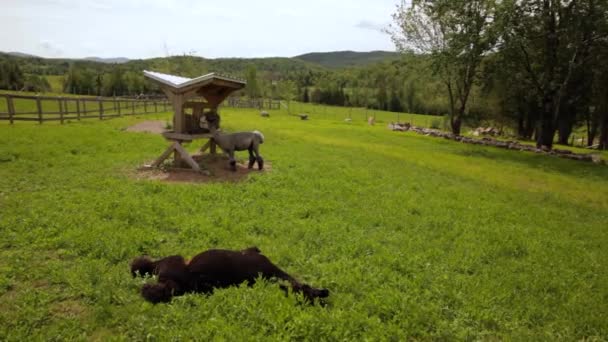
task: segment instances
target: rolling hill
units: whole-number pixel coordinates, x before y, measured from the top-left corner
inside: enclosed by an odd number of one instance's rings
[[[317,52],[300,55],[291,58],[283,57],[261,58],[222,58],[210,59],[202,57],[188,56],[176,56],[135,60],[123,57],[109,58],[92,57],[80,58],[46,58],[19,52],[0,53],[12,57],[37,60],[37,64],[58,64],[75,61],[108,64],[124,64],[129,63],[148,64],[164,60],[177,63],[185,57],[192,58],[194,64],[202,64],[222,70],[224,69],[239,70],[245,69],[244,66],[254,64],[259,70],[272,71],[279,69],[297,70],[326,68],[331,69],[338,69],[369,65],[390,60],[398,59],[400,55],[396,52],[382,51],[361,52],[349,51],[337,51],[335,52]]]
[[[97,62],[101,63],[116,64],[120,64],[129,62],[129,59],[124,57],[107,58],[93,57],[86,57],[85,60]]]
[[[335,52],[320,52],[310,53],[294,57],[293,58],[320,65],[327,68],[334,69],[345,68],[359,66],[364,66],[393,59],[399,59],[400,54],[396,52],[382,51],[361,52],[349,51],[339,51]]]

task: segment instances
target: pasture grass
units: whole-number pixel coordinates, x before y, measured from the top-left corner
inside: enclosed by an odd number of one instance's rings
[[[132,178],[135,168],[159,155],[168,144],[158,135],[124,132],[124,128],[143,119],[169,120],[169,114],[56,124],[0,123],[0,340],[90,339],[95,340],[288,340],[478,340],[602,340],[608,338],[608,230],[608,167],[532,154],[464,144],[407,133],[389,132],[384,125],[370,127],[360,119],[351,123],[314,117],[307,122],[275,110],[269,119],[260,118],[257,111],[224,108],[221,121],[229,131],[259,129],[267,138],[260,151],[274,165],[271,172],[252,175],[243,183],[171,184]],[[170,304],[153,305],[145,302],[137,292],[145,280],[131,278],[128,271],[129,260],[144,253],[156,257],[178,254],[190,257],[208,248],[240,249],[255,245],[283,269],[314,286],[326,287],[332,292],[327,307],[300,305],[294,295],[286,298],[274,283],[260,282],[254,286],[218,290],[213,296],[189,295],[177,298]]]
[[[424,127],[431,127],[434,121],[440,120],[442,124],[440,128],[444,128],[443,125],[444,118],[440,116],[427,115],[421,114],[401,113],[354,107],[329,106],[310,103],[304,103],[292,101],[290,105],[292,115],[304,114],[308,114],[310,118],[316,119],[320,118],[337,121],[344,121],[349,118],[353,122],[362,122],[367,123],[370,117],[375,118],[376,124],[383,125],[393,122],[409,123],[413,125]],[[285,112],[288,110],[284,108],[281,110]]]

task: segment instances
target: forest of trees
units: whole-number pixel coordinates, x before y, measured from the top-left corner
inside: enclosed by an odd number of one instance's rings
[[[331,61],[332,68],[294,58],[230,59],[208,59],[192,56],[177,56],[144,60],[133,60],[123,64],[104,64],[91,61],[31,58],[0,55],[0,89],[46,91],[49,87],[44,75],[63,75],[63,92],[104,96],[116,96],[158,93],[159,89],[144,79],[142,70],[146,69],[192,77],[211,72],[233,75],[248,80],[248,86],[241,95],[251,97],[265,97],[342,106],[364,107],[399,112],[444,115],[448,117],[453,133],[460,134],[462,125],[472,126],[484,123],[513,128],[522,139],[536,139],[538,146],[551,148],[555,135],[559,143],[566,144],[575,129],[584,129],[590,146],[599,139],[602,148],[608,148],[608,62],[608,0],[416,0],[398,7],[393,17],[393,24],[387,31],[392,37],[401,57],[359,66],[338,68],[339,61]]]
[[[410,4],[402,3],[394,15],[394,23],[390,31],[398,50],[423,54],[429,57],[435,75],[440,79],[449,102],[448,112],[453,133],[460,134],[461,124],[471,113],[471,96],[478,88],[486,98],[495,99],[495,106],[484,108],[485,117],[508,121],[515,126],[521,138],[535,138],[538,147],[551,148],[557,131],[559,143],[567,144],[574,127],[583,124],[587,127],[588,145],[592,145],[599,133],[601,148],[608,148],[608,65],[605,61],[608,57],[608,1],[597,0],[415,0]]]

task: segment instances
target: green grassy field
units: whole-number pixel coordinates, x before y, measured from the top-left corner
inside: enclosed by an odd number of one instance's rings
[[[100,121],[92,120],[62,125],[0,122],[0,341],[83,339],[98,340],[312,340],[582,340],[605,340],[608,336],[608,167],[388,131],[383,124],[370,128],[361,119],[350,123],[313,116],[309,122],[275,111],[269,119],[260,118],[257,111],[224,109],[222,123],[229,130],[261,129],[267,138],[260,151],[272,165],[272,172],[252,175],[243,183],[175,184],[133,179],[132,174],[138,166],[160,154],[168,144],[158,135],[124,132],[129,125],[147,119],[170,119],[166,114]],[[259,283],[255,286],[218,290],[213,296],[189,295],[177,298],[170,304],[150,305],[137,292],[145,280],[131,278],[128,271],[129,260],[144,253],[156,257],[178,254],[190,257],[208,248],[243,248],[255,245],[282,268],[310,284],[329,288],[331,295],[327,307],[299,305],[295,297],[286,298],[274,283]]]
[[[349,118],[354,122],[367,122],[369,117],[374,117],[377,124],[386,124],[392,122],[407,122],[413,125],[424,127],[431,127],[434,123],[439,128],[448,130],[444,125],[444,118],[440,116],[425,115],[419,114],[400,113],[361,108],[332,106],[320,105],[308,103],[293,102],[291,103],[291,112],[293,115],[302,114],[307,114],[311,117],[316,118],[321,118],[338,121],[343,121]]]

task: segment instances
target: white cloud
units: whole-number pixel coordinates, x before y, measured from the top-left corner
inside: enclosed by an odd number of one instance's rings
[[[389,24],[382,24],[375,22],[367,20],[360,20],[355,26],[356,28],[376,31],[383,32],[383,29]]]

